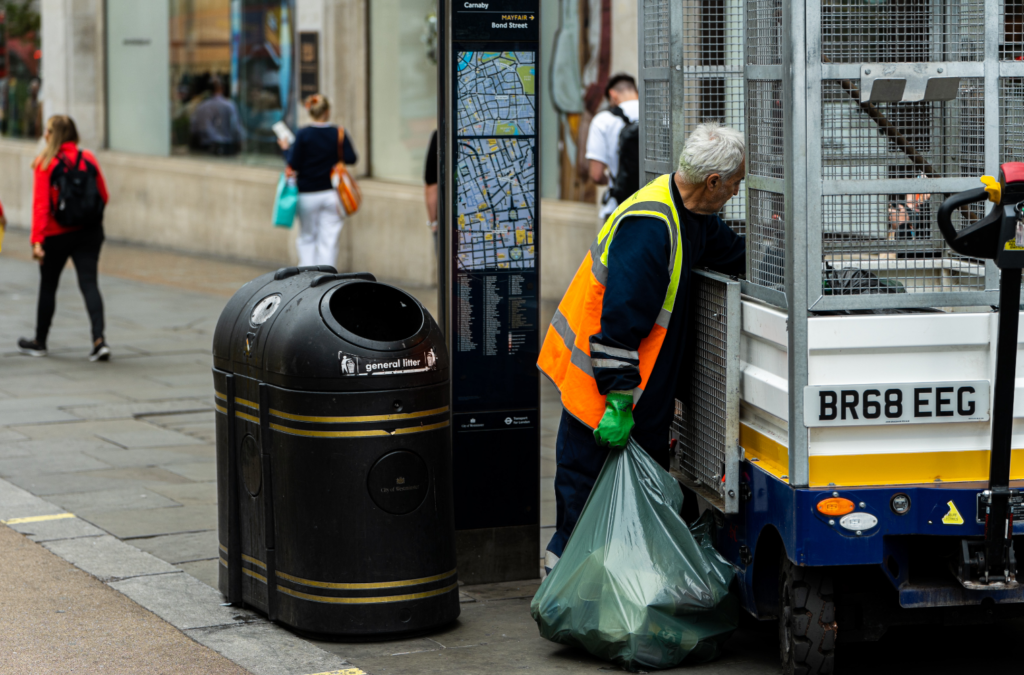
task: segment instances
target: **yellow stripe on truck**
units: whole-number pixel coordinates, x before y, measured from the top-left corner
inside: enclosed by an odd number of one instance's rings
[[[947,451],[829,455],[812,455],[809,459],[809,487],[907,485],[983,481],[988,481],[990,450],[985,450]],[[757,459],[756,464],[768,473],[782,480],[788,479],[789,467],[788,447],[741,422],[740,429],[740,444],[748,460]],[[1024,480],[1024,449],[1013,449],[1010,476],[1011,480]]]
[[[744,449],[745,455],[748,460],[756,459],[759,466],[767,472],[782,480],[784,475],[788,477],[789,469],[789,463],[788,448],[784,445],[741,422],[739,444]]]
[[[810,487],[827,487],[831,482],[838,486],[863,486],[921,484],[933,484],[937,481],[952,482],[987,481],[989,477],[990,450],[964,450],[957,451],[815,456],[810,456],[809,479]],[[1010,478],[1014,480],[1024,478],[1024,449],[1013,449],[1012,454]]]

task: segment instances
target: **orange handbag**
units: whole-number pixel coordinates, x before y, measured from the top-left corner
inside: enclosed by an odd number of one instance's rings
[[[332,170],[331,177],[332,185],[338,192],[341,205],[348,217],[355,214],[361,206],[362,199],[360,190],[355,180],[347,170],[344,160],[343,142],[345,133],[343,128],[339,126],[338,131],[338,156],[339,160]]]

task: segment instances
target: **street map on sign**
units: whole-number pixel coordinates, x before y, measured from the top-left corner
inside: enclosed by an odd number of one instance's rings
[[[511,136],[536,134],[535,87],[535,52],[459,52],[457,61],[458,75],[457,135],[462,136]]]
[[[478,139],[459,138],[458,145],[456,207],[458,230],[457,240],[459,269],[466,270],[510,269],[531,269],[535,267],[534,227],[536,170],[535,159],[535,139],[484,138]]]

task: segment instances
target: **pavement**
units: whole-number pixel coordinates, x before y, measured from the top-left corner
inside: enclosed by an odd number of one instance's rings
[[[210,351],[213,328],[225,302],[238,287],[269,268],[107,243],[101,258],[101,281],[113,358],[109,363],[88,363],[89,328],[72,269],[63,277],[48,358],[28,358],[15,352],[16,338],[33,334],[38,271],[29,258],[25,232],[11,230],[0,255],[0,522],[0,634],[0,674],[32,672],[254,673],[258,675],[473,673],[590,673],[619,670],[582,652],[541,640],[527,609],[539,580],[461,588],[462,614],[457,622],[426,637],[365,644],[314,641],[297,636],[248,609],[225,606],[217,587],[218,560],[214,424]],[[839,673],[972,673],[980,645],[1012,645],[1024,623],[1011,621],[993,628],[892,629],[880,643],[840,647]],[[719,675],[778,673],[775,623],[746,622],[728,643],[726,655],[715,663],[669,671]],[[554,442],[560,408],[554,390],[545,387],[542,400],[542,530],[537,555],[551,535],[554,521]],[[1017,666],[1010,649],[986,651],[985,666]],[[432,289],[407,289],[433,311],[437,299]]]

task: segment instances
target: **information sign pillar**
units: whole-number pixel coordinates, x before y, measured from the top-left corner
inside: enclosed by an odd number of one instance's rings
[[[540,477],[540,439],[539,378],[536,362],[540,347],[539,302],[540,230],[538,181],[539,0],[496,0],[473,2],[439,1],[441,57],[439,61],[439,205],[445,297],[442,309],[452,363],[452,419],[455,508],[460,581],[481,583],[538,577],[539,573]]]

